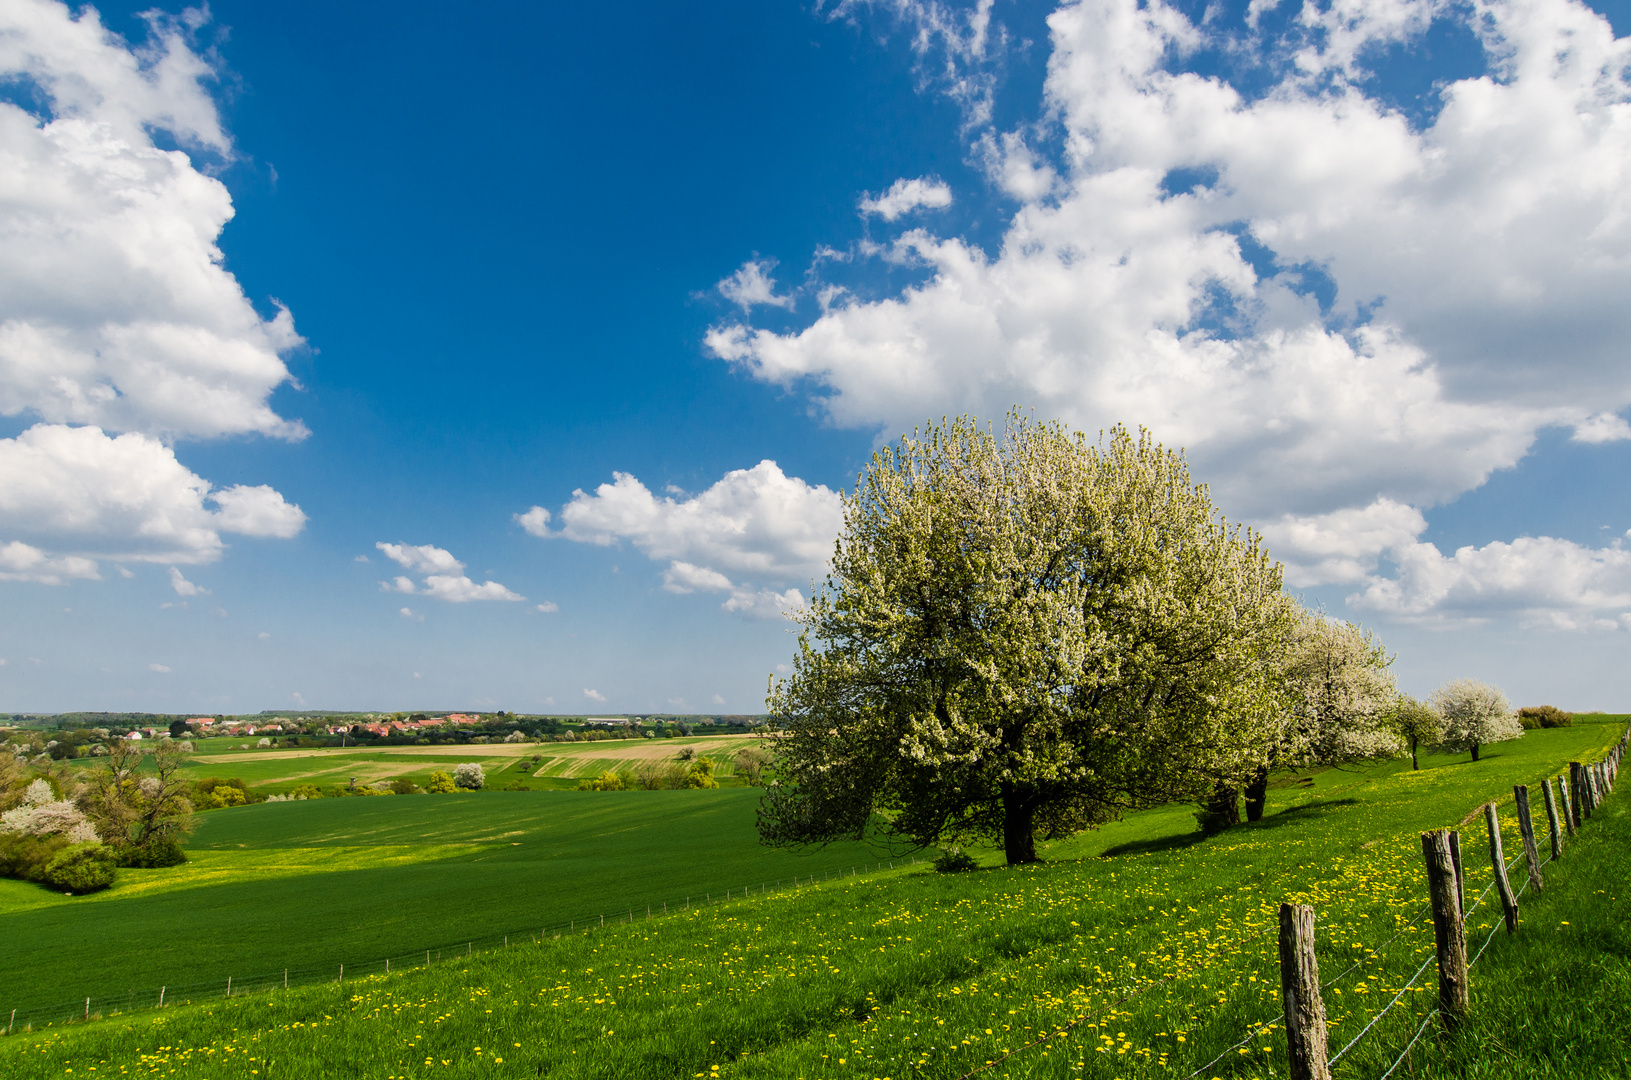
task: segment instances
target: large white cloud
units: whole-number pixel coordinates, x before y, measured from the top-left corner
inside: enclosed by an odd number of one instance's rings
[[[825,576],[827,560],[842,524],[842,500],[838,492],[786,475],[774,461],[764,460],[751,469],[733,470],[706,490],[695,495],[673,492],[660,498],[630,473],[615,473],[613,483],[599,485],[592,494],[578,490],[560,512],[561,530],[552,533],[547,526],[553,515],[538,506],[516,518],[532,534],[606,546],[626,539],[650,559],[669,563],[663,577],[665,590],[677,593],[706,591],[730,593],[725,610],[767,618],[803,604],[800,587]]]
[[[6,536],[32,546],[88,558],[192,564],[217,560],[224,546],[220,533],[286,538],[299,533],[307,516],[270,487],[240,485],[219,490],[181,464],[170,447],[140,432],[111,436],[96,428],[38,424],[12,439],[0,439],[0,525]],[[52,570],[40,577],[88,577],[94,574]]]
[[[1447,557],[1430,543],[1411,544],[1389,553],[1399,566],[1394,578],[1372,577],[1362,591],[1348,599],[1353,606],[1430,624],[1475,623],[1516,616],[1522,625],[1567,629],[1631,629],[1631,553],[1620,542],[1599,550],[1551,537],[1524,537],[1511,542],[1494,542],[1481,547],[1465,546]]]
[[[266,396],[290,377],[280,354],[301,343],[287,310],[263,320],[225,267],[216,240],[234,211],[227,190],[181,150],[159,150],[149,132],[161,128],[197,153],[229,154],[230,146],[203,81],[213,74],[176,27],[156,23],[149,45],[134,51],[103,27],[94,9],[74,15],[53,0],[13,0],[0,9],[0,78],[36,86],[44,102],[42,116],[0,102],[0,412],[162,435],[214,435],[249,432],[299,439],[306,429],[273,413]]]
[[[286,439],[304,438],[305,426],[276,414],[267,398],[291,376],[282,356],[302,343],[286,308],[263,318],[225,267],[217,239],[234,212],[228,191],[194,159],[226,161],[233,151],[206,84],[215,74],[186,38],[207,16],[191,10],[176,22],[151,14],[148,41],[134,48],[104,27],[95,9],[72,10],[54,0],[13,0],[0,6],[0,81],[24,87],[35,112],[12,101],[0,102],[0,415],[32,417],[52,425],[87,425],[81,431],[138,433],[162,441],[251,433]],[[128,504],[132,487],[158,499],[189,500],[185,487],[199,478],[178,481],[173,454],[123,454],[125,487],[98,489],[84,467],[86,440],[34,439],[33,456],[71,446],[76,456],[54,464],[75,473],[80,506],[56,505],[57,550],[126,548],[143,558],[169,543],[179,561],[197,561],[220,549],[212,530],[225,527],[257,535],[289,536],[303,518],[268,488],[230,489],[203,525],[196,511],[167,526],[156,519],[105,514],[108,505]],[[7,522],[0,527],[22,537],[38,521]],[[140,458],[157,470],[140,478],[128,472]],[[159,130],[184,149],[161,149],[153,139]],[[118,538],[126,519],[143,527]],[[0,483],[14,488],[27,477],[5,476]],[[67,527],[82,519],[85,532]]]
[[[1426,0],[1356,0],[1305,9],[1280,36],[1210,18],[1200,25],[1158,0],[1081,0],[1054,11],[1044,124],[1037,130],[979,133],[973,155],[1020,205],[995,253],[918,228],[895,236],[886,254],[922,265],[925,281],[874,301],[841,295],[803,329],[782,334],[727,320],[707,334],[712,351],[766,381],[813,388],[838,423],[893,431],[951,411],[998,417],[1015,403],[1092,430],[1120,421],[1148,425],[1166,442],[1184,445],[1229,512],[1271,528],[1303,582],[1348,580],[1419,534],[1420,510],[1454,497],[1522,459],[1542,426],[1571,424],[1584,442],[1631,434],[1616,413],[1631,404],[1631,304],[1631,42],[1615,39],[1607,20],[1572,0],[1487,0],[1464,10]],[[1444,85],[1439,110],[1418,125],[1376,96],[1364,64],[1372,46],[1417,38],[1435,18],[1463,19],[1483,42],[1490,74]],[[1183,69],[1203,46],[1280,77],[1267,92],[1248,96],[1224,79]]]

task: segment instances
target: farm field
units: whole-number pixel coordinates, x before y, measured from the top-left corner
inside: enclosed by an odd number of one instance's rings
[[[662,903],[850,866],[876,857],[860,843],[800,853],[760,847],[753,821],[759,790],[739,787],[714,790],[607,792],[512,792],[329,799],[261,804],[203,813],[185,866],[156,870],[124,869],[113,889],[86,897],[65,897],[29,883],[1,879],[0,1004],[6,1011],[83,996],[325,964],[359,963],[496,934],[536,932],[540,925]]]
[[[1433,975],[1404,988],[1433,948],[1417,833],[1469,819],[1483,800],[1504,800],[1507,852],[1520,850],[1510,802],[1512,783],[1536,783],[1574,761],[1600,757],[1622,732],[1619,723],[1588,723],[1486,748],[1483,760],[1426,756],[1420,773],[1398,764],[1282,777],[1263,821],[1201,841],[1182,807],[1150,812],[1054,847],[1043,865],[942,876],[917,868],[824,884],[491,953],[434,968],[72,1025],[0,1040],[0,1072],[17,1077],[76,1075],[259,1076],[844,1077],[961,1077],[994,1061],[981,1077],[1152,1077],[1285,1075],[1273,913],[1283,899],[1314,904],[1333,1051],[1345,1045],[1396,991],[1404,1000],[1335,1069],[1337,1077],[1377,1077],[1406,1045],[1433,998]],[[1618,911],[1631,826],[1622,790],[1546,870],[1546,892],[1526,895],[1518,936],[1499,933],[1473,973],[1475,1019],[1463,1040],[1495,1040],[1485,1055],[1426,1039],[1412,1064],[1435,1075],[1564,1075],[1544,1063],[1548,1041],[1622,1029],[1628,1018],[1626,929]],[[1568,1075],[1624,1075],[1621,1040],[1577,1044]],[[1492,880],[1479,822],[1463,826],[1470,898]],[[1557,1005],[1527,1010],[1517,1005],[1532,966],[1542,963]],[[1478,944],[1501,922],[1497,904],[1472,911],[1468,938]],[[1591,972],[1590,985],[1566,981],[1568,963]]]
[[[642,740],[610,740],[581,743],[506,743],[302,748],[288,750],[255,748],[255,738],[203,740],[187,766],[192,775],[243,779],[251,788],[269,794],[285,793],[304,783],[325,789],[347,786],[353,777],[361,785],[403,778],[424,787],[432,770],[450,771],[457,763],[475,761],[483,764],[490,789],[518,785],[528,790],[574,790],[579,780],[610,771],[629,777],[642,762],[673,760],[680,750],[688,747],[713,761],[715,778],[723,785],[737,784],[733,756],[740,750],[755,744],[755,737],[741,735]],[[95,758],[78,759],[77,768],[96,768]]]

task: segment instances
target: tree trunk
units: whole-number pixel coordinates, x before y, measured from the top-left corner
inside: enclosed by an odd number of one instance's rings
[[[1413,739],[1409,741],[1412,759],[1412,766],[1413,770],[1419,770],[1418,750],[1419,740]]]
[[[1205,805],[1201,818],[1202,831],[1207,835],[1213,835],[1239,824],[1240,820],[1239,807],[1239,788],[1229,784],[1219,783]]]
[[[1479,745],[1475,743],[1471,748],[1471,757],[1472,761],[1477,762],[1479,759]]]
[[[1245,791],[1245,800],[1247,821],[1256,822],[1262,819],[1266,805],[1268,782],[1268,766],[1261,766],[1247,784]]]
[[[1008,865],[1040,862],[1036,852],[1034,833],[1035,806],[1016,791],[1006,786],[1003,795],[1004,823],[1004,848]]]

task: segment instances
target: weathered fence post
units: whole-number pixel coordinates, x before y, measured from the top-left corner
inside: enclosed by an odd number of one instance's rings
[[[158,1007],[162,1008],[163,1006],[164,999],[166,988],[165,986],[161,986],[161,990],[159,996]]]
[[[1549,825],[1550,837],[1551,857],[1555,859],[1559,858],[1562,852],[1558,811],[1551,778],[1547,778],[1543,783],[1542,787]]]
[[[1538,849],[1534,834],[1528,787],[1523,785],[1515,785],[1514,790],[1516,808],[1528,869],[1529,880],[1538,893],[1543,886]]]
[[[1503,905],[1506,926],[1509,933],[1514,933],[1517,927],[1518,915],[1518,903],[1507,876],[1497,810],[1495,802],[1485,804],[1485,817],[1489,835],[1490,851],[1497,888]]]
[[[1450,837],[1454,834],[1445,829],[1421,834],[1431,900],[1439,978],[1438,1006],[1447,1029],[1453,1030],[1467,1013],[1469,1004],[1468,960],[1461,908],[1457,895],[1455,872],[1450,852]]]
[[[232,978],[228,977],[226,984],[225,996],[229,998],[231,997],[231,988]]]
[[[1570,762],[1570,798],[1572,814],[1576,830],[1582,826],[1585,818],[1589,817],[1589,809],[1583,805],[1585,800],[1584,766],[1579,762]]]
[[[283,987],[286,991],[288,988],[288,969],[285,969],[283,977]]]
[[[1562,806],[1564,824],[1568,836],[1572,838],[1575,833],[1575,818],[1569,782],[1561,775],[1558,779],[1558,793]]]
[[[1464,869],[1458,831],[1448,831],[1448,846],[1454,873],[1454,884],[1457,900],[1457,909],[1464,914],[1466,909]]]
[[[88,996],[85,1002],[84,1015],[85,1020],[89,1020],[90,1004],[90,999]]]
[[[1314,949],[1315,919],[1312,906],[1283,903],[1279,909],[1279,958],[1291,1080],[1330,1080],[1325,1016]]]

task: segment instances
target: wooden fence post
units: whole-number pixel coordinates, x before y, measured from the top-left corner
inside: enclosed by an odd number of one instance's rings
[[[1314,949],[1315,918],[1312,906],[1283,903],[1279,909],[1279,958],[1291,1080],[1330,1080],[1325,1016]]]
[[[1561,775],[1558,779],[1558,793],[1562,806],[1564,824],[1568,836],[1572,838],[1575,834],[1575,817],[1569,783]]]
[[[1524,846],[1530,884],[1539,892],[1543,886],[1538,849],[1534,833],[1528,787],[1523,785],[1515,785],[1514,792],[1517,815]]]
[[[1562,852],[1558,811],[1551,778],[1547,778],[1542,785],[1550,832],[1551,857],[1555,859],[1559,858]]]
[[[1570,799],[1574,822],[1576,829],[1580,828],[1589,816],[1589,808],[1585,806],[1585,791],[1584,766],[1579,762],[1570,762]]]
[[[1464,869],[1458,831],[1450,830],[1448,834],[1448,845],[1454,872],[1454,883],[1457,900],[1457,909],[1464,914],[1466,909]]]
[[[1490,802],[1485,805],[1485,817],[1489,835],[1490,851],[1496,884],[1504,910],[1506,926],[1509,933],[1515,933],[1518,916],[1518,903],[1507,876],[1496,803]]]
[[[1438,1006],[1446,1028],[1454,1030],[1468,1011],[1469,1001],[1467,949],[1460,905],[1457,897],[1454,866],[1451,857],[1448,829],[1421,834],[1431,900],[1439,978]]]

